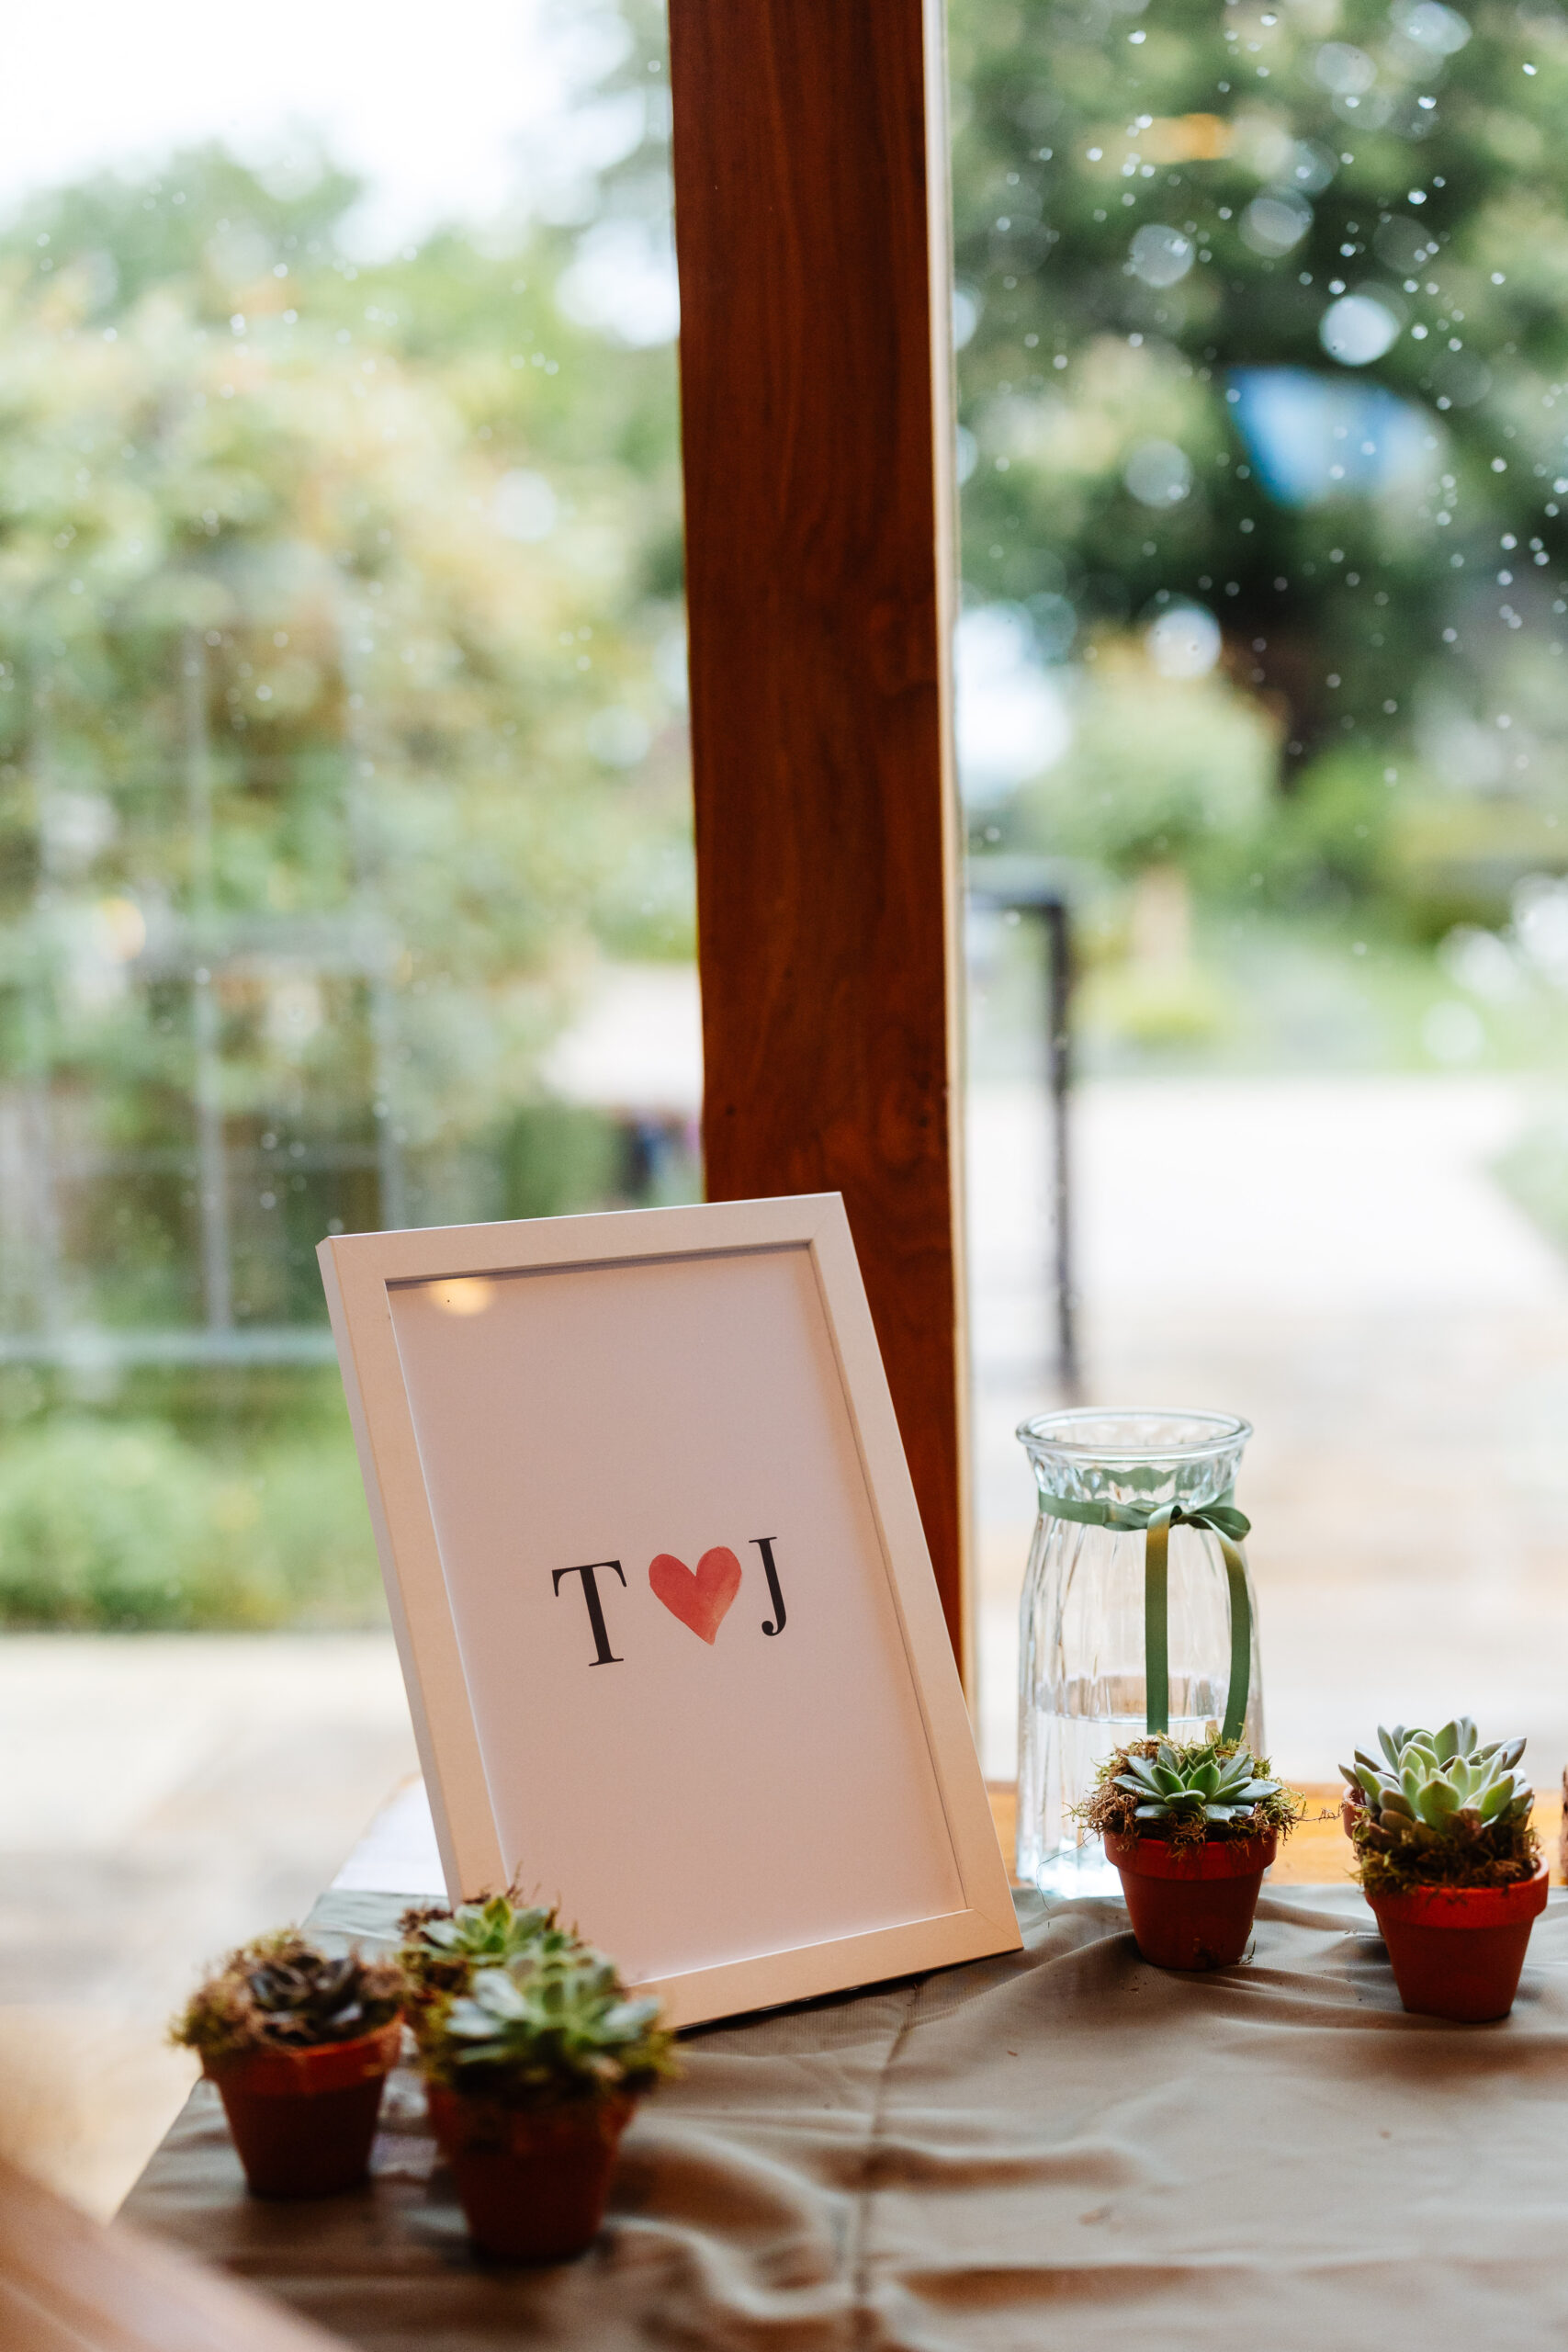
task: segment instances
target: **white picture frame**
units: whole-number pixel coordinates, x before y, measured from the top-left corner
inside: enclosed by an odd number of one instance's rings
[[[1021,1939],[841,1196],[829,1194],[329,1238],[318,1252],[447,1888],[454,1901],[518,1883],[570,1917],[685,2025],[1017,1949]]]

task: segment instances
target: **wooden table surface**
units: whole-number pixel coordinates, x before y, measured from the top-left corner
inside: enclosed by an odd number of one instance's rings
[[[336,1889],[431,1897],[440,1894],[442,1876],[429,1810],[421,1781],[415,1776],[400,1784],[376,1817],[334,1883]],[[1349,1847],[1340,1818],[1341,1786],[1337,1783],[1295,1783],[1306,1800],[1306,1817],[1280,1847],[1269,1877],[1272,1885],[1347,1883],[1349,1880]],[[1532,1817],[1555,1885],[1563,1883],[1558,1852],[1562,1807],[1560,1792],[1539,1797]],[[1015,1849],[1016,1785],[994,1781],[987,1787],[998,1838],[1010,1871]]]
[[[1338,1883],[1349,1880],[1349,1846],[1343,1828],[1339,1808],[1342,1792],[1339,1784],[1300,1784],[1308,1803],[1307,1817],[1281,1846],[1270,1874],[1271,1885]],[[1544,1857],[1551,1862],[1552,1885],[1564,1883],[1557,1855],[1562,1804],[1559,1794],[1539,1797],[1533,1816]],[[988,1792],[999,1839],[1010,1869],[1015,1847],[1016,1788],[1014,1783],[989,1782]]]

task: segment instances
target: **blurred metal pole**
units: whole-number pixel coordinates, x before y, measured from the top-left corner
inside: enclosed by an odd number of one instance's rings
[[[1074,1289],[1068,1111],[1071,1074],[1069,1012],[1072,980],[1070,919],[1066,899],[1060,896],[1041,899],[1037,910],[1044,923],[1048,1087],[1052,1108],[1052,1191],[1054,1219],[1058,1380],[1069,1403],[1077,1401],[1081,1378],[1077,1329],[1077,1302]]]
[[[1054,1225],[1051,1280],[1055,1304],[1055,1351],[1057,1380],[1067,1402],[1077,1401],[1081,1387],[1074,1274],[1069,1104],[1072,1079],[1070,1014],[1073,971],[1070,900],[1061,877],[1043,862],[1002,856],[970,860],[967,885],[970,900],[993,910],[1038,919],[1043,950],[1046,1051],[1046,1083],[1051,1110],[1050,1186]]]
[[[215,962],[213,839],[206,646],[198,631],[187,629],[181,644],[182,707],[189,841],[189,928],[200,961],[191,975],[195,1070],[194,1101],[197,1144],[198,1203],[206,1321],[210,1330],[228,1331],[233,1327],[231,1258],[223,1098],[219,978]]]

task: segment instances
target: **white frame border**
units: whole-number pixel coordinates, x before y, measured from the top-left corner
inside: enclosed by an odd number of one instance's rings
[[[454,1900],[503,1886],[506,1876],[392,1323],[388,1288],[405,1283],[806,1246],[817,1279],[962,1887],[963,1909],[671,1976],[650,1984],[678,2027],[1018,1949],[1022,1941],[842,1199],[833,1193],[328,1238],[317,1251],[445,1875]]]

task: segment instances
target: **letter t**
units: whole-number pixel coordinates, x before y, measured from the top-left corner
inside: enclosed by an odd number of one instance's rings
[[[554,1596],[558,1598],[560,1582],[564,1577],[576,1574],[581,1577],[588,1614],[596,1646],[596,1656],[592,1665],[625,1661],[613,1651],[598,1589],[595,1570],[602,1567],[614,1569],[625,1589],[626,1580],[620,1561],[613,1559],[557,1569],[551,1573]]]

